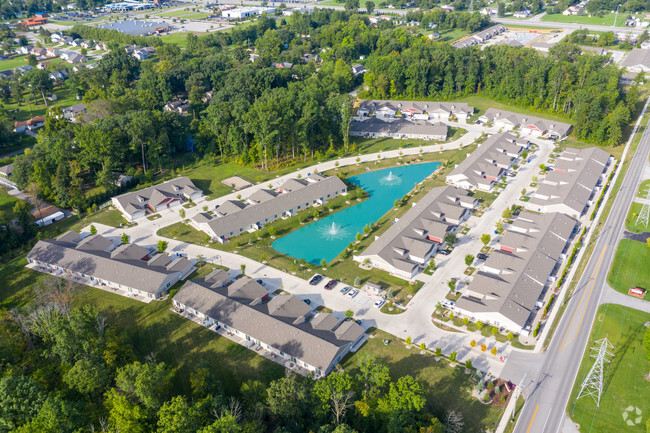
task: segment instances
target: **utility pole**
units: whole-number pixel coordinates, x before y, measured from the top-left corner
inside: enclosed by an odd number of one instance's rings
[[[617,18],[620,6],[620,3],[617,7],[615,15],[615,19],[613,25],[613,29],[615,29]]]

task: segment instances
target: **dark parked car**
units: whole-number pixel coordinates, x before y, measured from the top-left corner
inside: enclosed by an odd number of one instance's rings
[[[339,281],[331,279],[325,286],[325,289],[327,290],[331,290],[339,283],[337,282]]]
[[[451,253],[448,250],[444,249],[442,250],[441,250],[438,252],[442,255],[448,255]]]
[[[487,260],[488,256],[489,257],[488,255],[483,253],[479,253],[478,255],[477,253],[477,258],[480,260]]]
[[[303,301],[308,305],[312,304],[311,303],[311,300],[309,299],[304,299]]]
[[[263,285],[263,280],[261,279],[257,279],[256,282],[261,285]]]
[[[315,274],[309,282],[310,285],[316,285],[322,280],[323,276],[318,274]]]

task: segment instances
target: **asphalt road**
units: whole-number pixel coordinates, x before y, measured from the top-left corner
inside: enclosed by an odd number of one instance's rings
[[[539,362],[531,363],[531,358],[514,354],[509,361],[529,369],[527,378],[522,384],[522,392],[527,399],[514,431],[518,433],[557,433],[561,429],[573,384],[583,356],[594,319],[604,293],[611,290],[605,281],[614,256],[615,250],[621,237],[626,214],[632,201],[650,153],[650,121],[643,134],[601,233],[595,241],[595,248],[564,314],[545,355]],[[513,378],[519,383],[522,378]],[[540,366],[536,371],[534,366]]]
[[[505,25],[529,26],[539,27],[558,28],[575,30],[586,29],[597,31],[607,32],[611,31],[627,33],[635,33],[640,34],[646,29],[639,28],[620,26],[615,27],[599,25],[590,25],[571,23],[544,21],[539,21],[531,19],[525,20],[501,18],[491,18],[493,22],[501,23]],[[625,20],[618,18],[621,22]]]

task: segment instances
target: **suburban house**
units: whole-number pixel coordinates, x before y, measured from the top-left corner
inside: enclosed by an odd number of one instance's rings
[[[71,36],[62,36],[60,39],[60,44],[70,45],[72,43],[73,39]]]
[[[502,237],[498,246],[492,252],[482,268],[465,289],[465,293],[456,303],[453,311],[482,322],[520,334],[528,335],[538,310],[543,307],[544,295],[553,281],[567,250],[578,223],[575,219],[560,213],[539,214],[524,210]]]
[[[587,1],[582,1],[578,3],[568,7],[566,10],[561,13],[566,16],[582,14],[587,3]]]
[[[359,75],[364,73],[367,71],[365,67],[363,65],[359,64],[354,64],[356,65],[352,65],[352,71],[354,75]]]
[[[363,121],[353,120],[350,126],[350,135],[369,138],[386,137],[398,139],[416,139],[446,141],[448,126],[442,122],[431,123],[427,121],[412,121],[404,119],[389,120],[385,121],[374,117]]]
[[[269,355],[273,354],[276,361],[303,374],[312,374],[317,378],[327,375],[346,354],[357,349],[365,340],[365,330],[352,320],[341,321],[330,313],[322,312],[312,317],[311,308],[300,299],[292,295],[279,295],[271,298],[267,290],[255,281],[244,277],[228,285],[221,275],[215,276],[210,275],[203,279],[197,279],[186,282],[173,298],[173,303],[178,312],[199,318],[206,327],[214,329],[221,328],[234,338],[240,339],[249,349]]]
[[[191,219],[191,224],[196,228],[203,231],[219,242],[224,243],[233,237],[248,231],[258,230],[279,218],[287,218],[293,216],[299,211],[323,204],[340,194],[344,194],[348,191],[345,183],[336,176],[327,177],[314,173],[304,179],[290,179],[276,190],[260,189],[243,201],[235,200],[226,201],[217,207],[213,215],[203,212],[198,214]]]
[[[479,117],[477,123],[492,123],[495,127],[510,131],[519,130],[523,135],[527,135],[533,137],[544,137],[552,140],[556,140],[564,138],[571,132],[572,125],[566,123],[539,118],[522,114],[505,111],[492,108],[489,108],[484,114]]]
[[[49,74],[49,76],[50,80],[57,81],[57,80],[62,81],[68,78],[68,75],[66,70],[61,70],[59,71],[54,71]]]
[[[168,102],[164,107],[164,110],[179,113],[177,114],[185,115],[189,113],[190,104],[189,100],[177,100]]]
[[[490,39],[504,32],[505,32],[506,28],[502,24],[498,24],[493,26],[469,36],[468,37],[457,42],[451,45],[455,48],[463,48],[482,44],[486,42]]]
[[[81,47],[87,49],[91,49],[95,46],[95,42],[93,41],[82,41],[80,45]]]
[[[477,149],[469,155],[446,176],[446,182],[464,189],[491,191],[501,178],[519,158],[523,150],[528,147],[529,142],[508,133],[501,133],[492,136],[478,145]]]
[[[14,131],[19,133],[28,131],[32,131],[41,127],[44,126],[46,119],[41,116],[36,116],[26,121],[14,121]]]
[[[634,48],[627,56],[621,65],[631,72],[637,73],[642,72],[646,73],[650,72],[650,50],[646,49]]]
[[[43,272],[74,279],[88,285],[111,288],[125,295],[130,295],[140,300],[157,299],[164,295],[177,281],[187,278],[195,268],[193,262],[183,257],[171,257],[164,253],[156,254],[141,246],[134,244],[124,244],[117,246],[110,240],[98,234],[83,237],[77,232],[69,231],[57,239],[39,240],[27,256],[29,268]]]
[[[36,56],[37,57],[43,57],[47,55],[47,49],[42,47],[34,47],[30,50],[30,54],[32,54]]]
[[[49,57],[57,57],[59,56],[61,52],[58,48],[54,47],[48,47],[46,50],[46,55]]]
[[[122,212],[127,219],[131,221],[145,216],[148,212],[155,213],[181,204],[186,200],[192,200],[197,199],[203,196],[202,191],[194,186],[191,180],[187,177],[179,177],[148,188],[120,195],[112,198],[113,205]]]
[[[60,42],[60,41],[63,36],[60,32],[55,32],[50,35],[50,37],[52,42],[56,43]]]
[[[80,54],[74,53],[70,53],[67,57],[67,62],[73,64],[83,63],[88,61],[88,59],[84,56]]]
[[[32,210],[31,214],[34,219],[36,225],[40,227],[46,226],[65,218],[65,213],[58,208],[51,205],[40,209],[36,209]]]
[[[529,9],[524,9],[523,10],[517,11],[513,13],[513,17],[518,18],[527,18],[532,15]]]
[[[14,71],[21,74],[25,74],[30,71],[34,69],[31,65],[24,65],[22,66],[21,66],[14,68]]]
[[[18,54],[30,54],[32,49],[34,48],[34,45],[26,45],[20,47],[16,50]]]
[[[79,115],[85,113],[87,110],[85,104],[81,103],[66,107],[63,110],[63,114],[65,118],[70,120],[74,122]]]
[[[11,163],[4,166],[0,167],[0,176],[1,176],[8,179],[12,176],[13,170],[13,163]]]
[[[595,147],[583,149],[568,148],[559,156],[553,169],[542,181],[538,189],[533,194],[530,201],[526,203],[526,208],[533,211],[542,212],[559,212],[579,218],[592,203],[593,197],[599,186],[604,183],[607,170],[613,157],[603,150]]]
[[[13,72],[10,70],[2,70],[4,71],[0,71],[0,79],[3,80],[9,79],[13,76]]]
[[[403,101],[381,100],[361,100],[357,111],[357,115],[360,119],[371,116],[379,118],[392,118],[398,116],[405,118],[417,120],[451,120],[456,119],[464,124],[473,113],[475,108],[469,106],[465,103],[425,101]]]
[[[460,225],[470,217],[473,210],[478,204],[478,199],[469,196],[466,190],[448,186],[434,188],[421,199],[405,214],[395,222],[362,253],[354,257],[355,261],[368,264],[372,266],[407,279],[411,279],[418,273],[427,266],[430,259],[443,245],[445,236],[449,233],[456,233]]]
[[[149,55],[150,54],[146,51],[141,49],[138,49],[132,53],[132,56],[141,61],[148,59]]]

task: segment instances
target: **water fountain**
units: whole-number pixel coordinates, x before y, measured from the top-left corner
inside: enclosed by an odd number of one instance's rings
[[[347,235],[347,230],[346,230],[335,222],[331,222],[333,223],[329,226],[324,226],[319,230],[322,238],[324,238],[327,240],[332,240],[339,239]]]
[[[336,224],[335,222],[332,222],[332,224],[327,233],[333,236],[337,235],[340,229]]]
[[[401,179],[399,176],[393,175],[392,171],[390,171],[388,175],[380,179],[379,181],[381,185],[397,185],[401,183]]]

